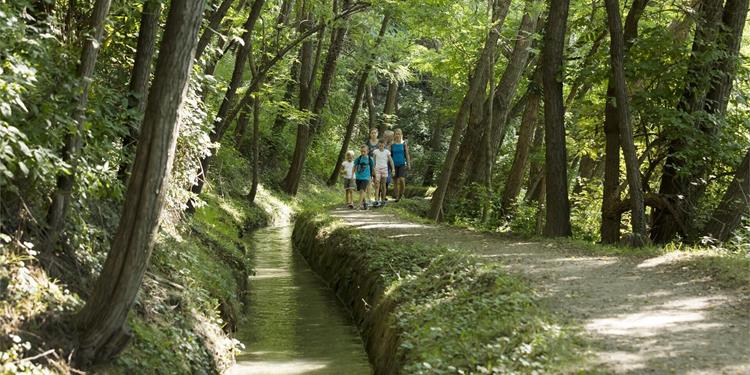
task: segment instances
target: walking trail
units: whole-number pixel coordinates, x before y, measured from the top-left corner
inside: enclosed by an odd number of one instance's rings
[[[593,351],[592,368],[608,373],[637,374],[750,374],[750,305],[747,293],[719,288],[705,278],[691,276],[673,266],[668,266],[670,255],[647,259],[627,257],[579,255],[559,244],[513,240],[499,235],[475,232],[451,227],[413,223],[386,212],[337,209],[331,213],[358,229],[380,236],[425,244],[433,243],[448,247],[469,250],[489,261],[502,262],[510,272],[523,277],[536,289],[543,303],[561,317],[582,327]]]

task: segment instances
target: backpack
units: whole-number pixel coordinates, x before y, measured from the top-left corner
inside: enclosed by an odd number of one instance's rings
[[[366,161],[362,161],[363,156],[360,156],[356,159],[355,163],[356,167],[356,171],[360,173],[364,172],[366,167],[371,164],[370,160],[368,160],[367,159],[371,159],[368,156]]]

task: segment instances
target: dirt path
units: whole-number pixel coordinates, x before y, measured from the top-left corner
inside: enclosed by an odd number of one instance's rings
[[[512,272],[527,278],[550,308],[583,328],[590,340],[595,362],[591,367],[607,373],[642,374],[750,374],[750,315],[747,296],[741,297],[737,292],[718,289],[706,280],[683,275],[664,265],[668,257],[651,258],[646,260],[621,257],[598,257],[574,255],[554,243],[522,242],[490,234],[482,234],[460,229],[412,223],[381,211],[354,211],[342,209],[333,211],[333,215],[345,220],[349,225],[381,236],[423,243],[433,243],[472,251],[490,261],[501,261]]]

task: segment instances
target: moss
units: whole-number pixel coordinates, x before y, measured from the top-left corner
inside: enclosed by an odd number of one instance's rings
[[[305,212],[297,218],[293,237],[295,246],[304,254],[312,266],[333,288],[351,310],[362,331],[369,353],[378,373],[508,373],[553,372],[576,360],[581,350],[569,328],[554,319],[538,303],[533,292],[522,281],[505,273],[500,265],[483,263],[465,251],[400,243],[392,240],[373,237],[344,226],[324,214]]]

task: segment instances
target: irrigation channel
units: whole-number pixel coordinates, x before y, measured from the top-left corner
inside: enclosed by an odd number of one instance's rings
[[[335,295],[309,267],[302,256],[293,250],[291,238],[292,228],[287,225],[270,227],[256,231],[248,239],[248,244],[253,249],[256,274],[250,278],[248,315],[238,329],[237,338],[245,345],[245,349],[237,358],[237,364],[226,373],[231,375],[268,374],[371,374],[372,372],[361,338],[348,313],[340,304]]]

